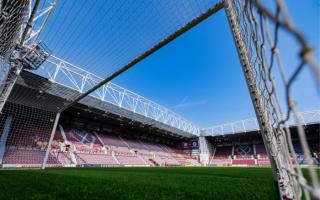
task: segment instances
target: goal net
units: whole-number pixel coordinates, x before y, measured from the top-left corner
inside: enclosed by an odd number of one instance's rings
[[[24,13],[29,0],[0,1],[0,158],[0,164],[7,166],[39,167],[43,164],[53,165],[57,164],[57,154],[50,150],[50,143],[55,135],[58,121],[61,112],[79,102],[85,104],[84,98],[90,95],[98,103],[105,99],[105,86],[109,81],[173,40],[219,10],[224,6],[242,66],[244,74],[255,110],[264,142],[270,158],[275,180],[278,184],[282,199],[297,199],[303,197],[307,199],[320,199],[319,179],[300,117],[297,113],[296,98],[293,92],[296,81],[301,75],[304,68],[308,68],[312,75],[318,91],[320,83],[320,73],[312,54],[312,49],[290,19],[283,2],[279,0],[269,1],[247,0],[225,0],[218,2],[212,0],[198,1],[161,1],[157,2],[135,1],[129,3],[118,1],[99,2],[102,6],[93,1],[83,1],[96,8],[103,7],[97,12],[89,6],[86,12],[81,11],[84,6],[68,1],[63,2],[60,8],[65,15],[60,15],[58,11],[55,16],[64,21],[69,12],[74,9],[73,20],[60,24],[53,21],[46,34],[42,39],[51,38],[48,42],[54,52],[73,53],[80,50],[73,60],[80,60],[79,65],[99,66],[107,62],[99,58],[108,57],[111,71],[106,79],[95,81],[85,81],[88,77],[73,78],[67,70],[66,62],[51,62],[55,67],[52,77],[42,78],[29,72],[24,73],[17,79],[17,75],[21,69],[14,60],[9,60],[17,43],[22,22],[30,18]],[[299,55],[295,66],[288,67],[281,57],[279,43],[289,38],[298,43],[298,49],[289,50],[291,58]],[[288,123],[292,119],[297,126],[299,140],[306,163],[306,169],[302,169],[297,160]],[[113,21],[102,28],[95,23],[103,22],[97,14],[108,8],[105,18]],[[85,42],[79,38],[80,30],[89,31],[91,36],[97,37],[94,43],[90,40],[87,36]],[[54,38],[70,38],[66,43]],[[68,78],[56,77],[59,71]],[[97,55],[89,60],[86,55]],[[104,42],[109,42],[109,48],[105,48]],[[163,19],[171,13],[172,18]],[[73,71],[79,75],[78,67]],[[77,90],[70,85],[79,86]],[[11,90],[17,80],[18,84]],[[88,23],[81,23],[85,19]],[[124,30],[130,32],[129,36]],[[120,29],[123,33],[119,34]]]
[[[8,97],[16,79],[16,74],[19,69],[15,63],[11,59],[13,55],[13,51],[19,41],[18,41],[22,23],[26,13],[27,1],[26,0],[8,1],[1,0],[0,3],[0,113],[5,102]]]
[[[312,49],[307,43],[302,35],[294,26],[290,20],[283,2],[279,0],[274,1],[263,4],[262,2],[255,0],[234,1],[225,0],[225,9],[236,45],[256,114],[260,127],[263,139],[270,158],[274,174],[277,181],[282,199],[297,199],[302,197],[303,194],[306,199],[315,198],[320,198],[319,178],[317,175],[315,162],[311,155],[302,122],[297,112],[295,98],[292,91],[293,86],[296,80],[301,74],[303,68],[309,68],[316,81],[316,87],[319,87],[319,70],[314,61],[312,55]],[[299,55],[298,62],[294,69],[286,67],[280,55],[279,41],[285,38],[292,38],[298,42],[299,47],[298,52],[293,52],[292,58],[297,54]],[[297,156],[294,148],[288,123],[292,118],[297,126],[298,136],[303,153],[307,163],[306,174],[297,161]],[[277,84],[282,84],[285,89],[282,91],[275,83],[278,78]],[[282,96],[284,99],[283,103],[281,100]],[[291,69],[291,73],[287,72]]]

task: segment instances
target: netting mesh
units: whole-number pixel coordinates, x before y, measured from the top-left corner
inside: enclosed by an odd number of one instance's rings
[[[23,0],[9,1],[1,0],[0,3],[0,45],[0,55],[7,58],[12,52],[14,47],[17,43],[16,42],[18,35],[18,30],[20,30],[20,27],[22,23],[22,20],[24,17],[26,6],[28,2],[27,0]]]
[[[300,198],[303,194],[306,199],[320,198],[319,181],[303,127],[295,106],[292,87],[304,68],[309,68],[316,80],[316,87],[319,87],[320,72],[313,59],[312,50],[301,34],[293,25],[289,18],[284,6],[280,0],[271,1],[275,4],[267,6],[256,0],[249,0],[237,1],[225,0],[225,8],[234,36],[246,78],[264,139],[279,186],[283,198]],[[197,1],[129,1],[125,0],[117,1],[91,1],[83,0],[76,3],[72,1],[62,1],[58,5],[52,20],[41,37],[53,51],[53,53],[81,66],[89,66],[91,71],[106,75],[124,66],[185,25],[212,7],[217,2],[213,0]],[[0,158],[3,165],[18,164],[26,166],[40,166],[44,157],[57,110],[61,107],[60,101],[40,90],[32,90],[28,89],[30,93],[19,90],[14,91],[4,109],[0,119]],[[0,110],[7,97],[12,85],[19,70],[14,63],[10,63],[9,59],[17,42],[18,32],[22,23],[27,0],[6,1],[0,0],[0,96]],[[289,74],[282,61],[278,48],[282,30],[299,43],[299,61]],[[304,175],[297,161],[297,157],[292,143],[290,130],[287,123],[293,117],[297,125],[299,140],[301,144],[303,155],[307,161],[308,180]],[[275,70],[285,91],[278,90],[275,84]],[[66,95],[71,102],[80,94],[75,93]],[[94,86],[93,84],[85,88],[80,89],[82,93]],[[49,164],[55,162],[53,158],[49,157]],[[80,80],[72,79],[74,86]],[[284,105],[280,100],[280,96],[285,98]],[[273,7],[275,11],[269,8]]]
[[[232,29],[239,54],[249,88],[255,107],[257,116],[264,138],[265,144],[268,150],[279,185],[280,190],[283,198],[300,198],[303,194],[306,199],[315,198],[320,198],[320,193],[319,182],[314,161],[311,156],[302,123],[297,113],[293,95],[291,94],[292,86],[301,73],[303,68],[310,68],[315,79],[317,87],[319,86],[319,70],[313,60],[312,53],[312,49],[306,42],[304,38],[291,22],[284,6],[280,0],[272,1],[273,5],[266,5],[254,0],[236,1],[225,0],[225,4],[226,12]],[[292,73],[288,73],[287,68],[285,68],[280,55],[278,45],[283,30],[287,31],[285,37],[292,37],[299,42],[299,62],[295,68],[291,69]],[[311,181],[307,181],[297,161],[297,157],[294,149],[292,143],[290,130],[287,121],[293,117],[297,125],[299,140],[303,151],[303,155],[307,161],[308,175]],[[285,91],[278,90],[275,83],[276,70],[280,71],[279,75],[280,83],[284,85]],[[279,96],[284,96],[284,107]],[[273,13],[271,7],[276,9]]]
[[[141,0],[121,0],[95,1],[80,0],[76,1],[58,1],[56,7],[40,38],[43,42],[44,40],[55,56],[62,58],[95,74],[100,74],[104,77],[125,65],[160,42],[186,24],[206,11],[215,4],[218,0],[204,0],[200,1],[178,0],[147,1]]]
[[[49,139],[53,126],[56,113],[52,111],[41,109],[24,102],[20,98],[20,101],[13,101],[9,98],[0,116],[0,163],[4,167],[39,167],[42,165],[47,148]],[[43,99],[43,97],[40,93],[34,100]],[[51,157],[48,163],[52,164],[53,162]],[[19,91],[13,91],[14,93]]]
[[[10,59],[12,56],[13,51],[18,42],[19,35],[25,14],[26,9],[28,2],[27,0],[23,0],[9,1],[0,0],[0,113],[6,100],[12,88],[18,70],[16,63],[11,62]]]

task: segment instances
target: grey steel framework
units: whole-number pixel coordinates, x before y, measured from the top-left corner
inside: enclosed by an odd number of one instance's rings
[[[19,50],[23,48],[29,51],[33,49],[35,44],[38,42],[38,38],[56,4],[56,0],[45,0],[42,9],[37,9],[41,0],[29,0],[31,1],[24,0],[10,1],[6,2],[1,0],[0,3],[1,10],[0,17],[0,79],[0,113],[21,71],[23,67],[22,63],[20,62],[24,57]]]
[[[259,124],[258,123],[257,118],[247,118],[249,119],[245,119],[227,123],[216,125],[203,129],[203,132],[204,136],[212,136],[227,135],[241,133],[256,131],[260,130]],[[315,124],[319,124],[320,122],[320,110],[312,110],[310,111],[306,111],[298,113],[299,116],[303,125]],[[292,119],[288,124],[291,126],[296,126],[296,121],[295,123]]]
[[[43,3],[44,1],[42,8],[35,11],[34,16],[30,22],[30,27],[31,27],[28,32],[27,32],[24,40],[23,41],[24,44],[29,45],[36,43],[39,39],[39,37],[45,26],[47,22],[57,3],[57,0],[44,0]],[[30,0],[28,6],[27,19],[30,19],[32,13],[33,7],[33,5],[38,1],[32,0]],[[21,28],[21,33],[23,33],[23,30],[28,26],[27,24],[23,24]],[[21,36],[22,39],[22,34]]]
[[[119,107],[155,120],[179,129],[198,136],[201,130],[203,130],[206,136],[213,136],[239,133],[260,130],[257,119],[255,118],[250,118],[228,123],[221,124],[205,128],[201,128],[170,110],[148,99],[111,82],[109,82],[89,95],[93,97],[106,102],[110,103]],[[48,78],[49,81],[68,87],[81,93],[102,80],[102,78],[83,69],[54,56],[51,56],[44,65],[39,68],[35,73],[44,77]],[[314,123],[320,123],[320,110],[313,110],[309,111],[300,112],[299,115],[304,125]],[[292,119],[288,125],[295,126],[295,122]]]
[[[89,95],[98,99],[111,103],[121,108],[134,112],[163,123],[195,135],[199,135],[199,129],[196,125],[170,110],[150,100],[111,82],[108,82]],[[47,61],[36,73],[47,78],[51,81],[70,88],[82,93],[103,80],[102,78],[52,55]]]

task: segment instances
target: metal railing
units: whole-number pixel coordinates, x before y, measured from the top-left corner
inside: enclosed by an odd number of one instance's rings
[[[247,118],[249,119],[240,120],[228,123],[221,124],[219,125],[215,125],[208,128],[203,129],[203,133],[207,136],[213,136],[226,135],[233,134],[242,133],[260,130],[260,128],[258,122],[256,118]],[[306,111],[298,113],[302,123],[302,125],[306,125],[311,124],[320,123],[320,110],[312,110],[310,111]],[[296,125],[293,121],[293,120],[288,123],[291,127]]]
[[[113,83],[109,82],[93,92],[90,96],[94,97],[102,101],[110,103],[119,107],[133,112],[163,123],[173,127],[195,135],[199,135],[199,128],[191,122],[185,119],[179,115],[168,109],[150,100]],[[102,78],[70,63],[51,55],[47,60],[35,73],[47,78],[51,81],[72,89],[77,91],[83,93],[101,81]]]
[[[124,109],[134,112],[163,123],[195,135],[199,135],[200,130],[196,125],[170,110],[150,100],[124,88],[116,84],[110,82],[92,93],[91,96],[103,101],[110,103]],[[54,56],[51,56],[44,65],[40,67],[36,73],[47,78],[51,81],[82,93],[102,80],[102,78],[83,69]],[[249,118],[247,119],[216,125],[203,129],[204,134],[207,136],[213,136],[233,134],[244,132],[256,131],[260,129],[256,118]],[[314,123],[320,123],[320,110],[313,110],[299,113],[301,120],[304,125]],[[292,121],[288,124],[295,125]]]

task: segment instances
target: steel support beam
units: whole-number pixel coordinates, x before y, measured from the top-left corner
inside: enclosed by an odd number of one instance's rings
[[[281,199],[290,198],[294,199],[298,198],[296,193],[297,185],[295,181],[291,179],[289,173],[284,169],[288,169],[292,168],[289,158],[286,146],[281,146],[287,144],[284,142],[278,143],[278,139],[284,141],[284,138],[277,139],[275,135],[282,135],[272,125],[270,120],[267,114],[267,109],[260,95],[262,93],[259,88],[249,59],[248,48],[242,37],[240,33],[240,29],[231,0],[225,0],[225,10],[237,49],[240,60],[245,78],[249,91],[255,111],[256,115],[260,128],[262,137],[266,148],[268,153],[269,158],[271,162],[273,173],[275,181],[277,181]]]
[[[48,159],[51,149],[52,142],[54,138],[60,117],[61,113],[57,113],[56,116],[52,130],[49,140],[47,148],[44,159],[42,164],[41,169],[45,169],[47,164]]]
[[[0,79],[0,114],[2,110],[6,101],[9,96],[20,73],[23,67],[22,62],[23,56],[20,51],[25,45],[26,41],[30,40],[33,37],[37,38],[32,41],[35,42],[41,32],[51,13],[57,1],[55,0],[46,11],[41,13],[37,13],[39,5],[42,0],[22,0],[8,1],[0,0],[1,9],[0,12],[0,73],[3,73]],[[41,21],[37,19],[42,17],[40,16],[45,16],[41,25],[40,29],[37,30],[37,32],[32,34],[32,36],[28,33],[32,33],[32,29],[36,20]],[[26,24],[23,24],[23,20],[24,22],[27,15],[28,17]],[[29,4],[29,12],[26,11]],[[29,42],[30,46],[33,44]]]
[[[0,83],[0,114],[13,88],[20,73],[22,69],[22,65],[18,63],[14,63],[13,66],[9,67],[8,71],[5,78],[4,78],[3,82]]]
[[[33,8],[31,12],[31,14],[28,20],[25,28],[20,39],[20,46],[23,46],[24,43],[26,38],[29,31],[32,27],[32,23],[34,18],[39,5],[41,0],[36,0]]]

